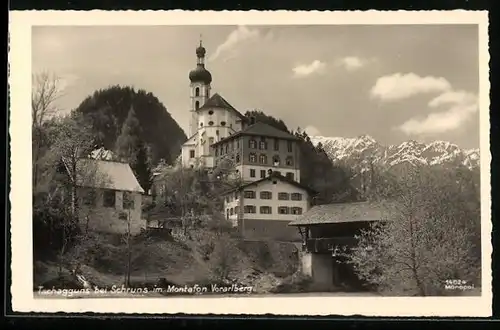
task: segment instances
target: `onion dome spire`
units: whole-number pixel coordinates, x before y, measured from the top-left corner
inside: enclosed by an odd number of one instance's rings
[[[200,41],[199,45],[196,49],[197,61],[197,66],[195,69],[191,70],[189,74],[189,78],[192,83],[197,82],[201,82],[205,84],[209,84],[212,82],[212,78],[211,73],[205,69],[204,59],[205,61],[206,50],[203,46],[201,36],[200,34]]]

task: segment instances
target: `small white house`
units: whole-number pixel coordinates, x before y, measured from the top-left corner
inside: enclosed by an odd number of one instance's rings
[[[88,158],[81,158],[76,163],[76,193],[78,201],[80,226],[85,229],[111,233],[126,233],[130,230],[131,234],[137,234],[145,226],[145,222],[142,218],[142,200],[144,192],[128,163]],[[74,178],[69,162],[63,161],[70,178]]]

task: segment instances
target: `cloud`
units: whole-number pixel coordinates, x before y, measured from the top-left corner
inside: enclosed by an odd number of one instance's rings
[[[428,103],[429,107],[434,108],[438,107],[442,105],[451,104],[466,104],[477,103],[477,96],[472,93],[464,91],[448,91],[438,96],[433,99]]]
[[[365,66],[368,62],[368,60],[365,60],[358,57],[353,56],[349,56],[338,60],[336,64],[343,67],[347,70],[349,71],[353,71],[361,68]]]
[[[446,111],[436,112],[432,113],[421,119],[413,118],[400,125],[398,129],[409,135],[414,134],[429,134],[442,133],[448,131],[457,129],[470,119],[478,110],[478,99],[475,94],[464,91],[447,91],[431,100],[428,104],[430,108],[436,108],[446,106],[450,107]]]
[[[299,78],[308,76],[312,74],[325,72],[324,71],[326,66],[326,64],[318,60],[315,60],[309,64],[302,64],[295,67],[292,70],[295,77]]]
[[[419,94],[441,92],[451,90],[451,85],[445,78],[429,76],[421,77],[413,73],[401,74],[400,72],[395,74],[378,78],[375,84],[372,88],[370,92],[372,98],[377,98],[383,101],[394,101],[404,99]]]
[[[254,29],[243,26],[239,26],[230,33],[224,42],[217,47],[214,53],[210,56],[209,61],[213,61],[224,55],[227,55],[227,58],[235,58],[236,47],[240,44],[244,42],[254,40],[260,38],[260,33],[258,29]]]
[[[58,88],[63,92],[70,88],[76,84],[80,78],[80,77],[74,74],[68,74],[70,73],[58,76]]]
[[[310,125],[303,130],[308,134],[306,135],[313,136],[317,136],[321,135],[320,131],[315,127]]]

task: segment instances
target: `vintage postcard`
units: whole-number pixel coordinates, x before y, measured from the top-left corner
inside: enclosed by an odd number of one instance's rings
[[[9,61],[10,67],[11,202],[12,302],[14,311],[176,314],[364,315],[369,316],[491,316],[491,222],[489,128],[489,65],[487,12],[448,11],[384,12],[275,12],[101,11],[79,12],[11,12]]]

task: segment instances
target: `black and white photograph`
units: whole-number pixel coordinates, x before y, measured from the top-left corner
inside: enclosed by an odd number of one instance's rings
[[[12,160],[12,267],[25,269],[17,280],[35,309],[63,311],[61,305],[88,311],[117,311],[127,301],[127,312],[144,312],[153,301],[177,312],[189,304],[190,310],[221,311],[220,298],[230,312],[252,314],[249,306],[268,305],[268,313],[284,313],[317,313],[373,315],[384,311],[373,305],[398,299],[386,312],[389,316],[419,315],[446,308],[440,298],[472,299],[441,312],[467,316],[489,315],[491,309],[471,310],[491,305],[491,275],[487,13],[463,12],[439,23],[440,17],[424,12],[400,20],[404,12],[387,13],[371,25],[368,13],[350,13],[355,19],[329,23],[325,16],[304,13],[299,23],[284,19],[273,24],[271,11],[261,22],[255,12],[248,23],[229,12],[199,22],[186,11],[175,24],[144,12],[134,21],[133,12],[94,14],[56,12],[36,20],[36,14],[14,16],[11,30],[20,27],[12,36],[11,71],[12,108],[11,112]],[[409,306],[417,299],[423,309]],[[16,36],[30,36],[21,42]],[[30,193],[33,204],[25,202]]]

